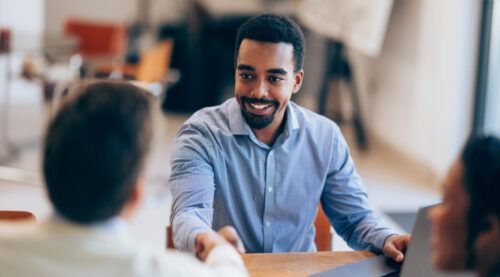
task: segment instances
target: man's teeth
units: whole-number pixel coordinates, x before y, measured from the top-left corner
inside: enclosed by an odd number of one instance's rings
[[[262,110],[266,108],[271,106],[271,104],[257,104],[249,103],[252,108]]]

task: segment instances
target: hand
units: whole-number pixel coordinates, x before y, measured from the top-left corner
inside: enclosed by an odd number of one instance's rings
[[[229,244],[222,236],[217,233],[213,231],[209,231],[209,232],[202,233],[197,236],[195,242],[195,249],[196,255],[200,260],[205,261],[208,256],[209,253],[214,247],[222,245],[229,245]]]
[[[411,239],[411,235],[391,235],[386,238],[384,243],[383,250],[384,255],[390,258],[391,258],[397,262],[400,263],[404,260],[404,256],[403,252],[405,252],[409,244]]]
[[[221,245],[233,245],[239,253],[244,253],[245,251],[241,240],[236,231],[233,227],[229,226],[225,226],[217,232],[211,231],[199,234],[196,238],[195,243],[195,247],[196,255],[200,260],[205,261],[208,256],[209,252],[215,247]]]
[[[245,253],[245,249],[243,243],[236,230],[231,226],[225,226],[218,231],[219,234],[223,237],[231,244],[235,247],[237,251],[241,254]]]

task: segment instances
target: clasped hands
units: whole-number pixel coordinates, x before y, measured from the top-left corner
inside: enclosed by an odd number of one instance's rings
[[[197,236],[195,242],[195,249],[196,255],[200,260],[205,261],[209,253],[214,247],[227,244],[233,246],[240,254],[245,253],[245,250],[241,239],[234,228],[231,226],[226,226],[222,228],[217,232],[211,231],[202,233]]]

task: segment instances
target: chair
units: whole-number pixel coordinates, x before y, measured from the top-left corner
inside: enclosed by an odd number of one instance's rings
[[[318,206],[315,222],[316,233],[315,238],[315,242],[318,251],[332,251],[332,234],[330,225],[329,221],[320,204]],[[175,249],[173,241],[173,230],[172,226],[167,226],[167,249]]]
[[[50,117],[52,116],[60,98],[65,94],[68,88],[72,84],[82,76],[93,76],[95,70],[100,64],[115,63],[123,64],[127,36],[127,29],[125,25],[113,23],[107,23],[75,18],[68,18],[64,24],[64,34],[70,37],[74,37],[78,40],[78,44],[67,65],[66,73],[56,78],[56,80],[51,80],[45,76],[40,76],[43,83],[44,89],[45,100],[50,103]]]
[[[36,221],[36,217],[30,212],[26,211],[16,211],[0,210],[0,221]]]
[[[332,235],[330,223],[320,204],[318,207],[317,213],[315,221],[315,230],[316,228],[315,242],[318,251],[332,251]]]
[[[145,51],[140,56],[139,64],[109,65],[101,66],[97,71],[99,76],[109,76],[113,74],[120,73],[126,79],[132,79],[137,81],[149,83],[156,82],[163,84],[168,73],[173,50],[173,40],[165,40],[160,42],[151,48]]]
[[[123,58],[125,51],[127,36],[127,27],[121,24],[99,22],[83,19],[71,18],[65,21],[64,32],[66,35],[76,37],[79,41],[77,52],[85,58],[119,57]]]

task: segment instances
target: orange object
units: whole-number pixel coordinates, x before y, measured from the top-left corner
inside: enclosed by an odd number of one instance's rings
[[[121,72],[127,78],[143,82],[162,82],[164,79],[168,72],[174,44],[172,40],[166,40],[159,43],[141,54],[139,62],[137,65],[128,64],[122,65],[115,65],[117,66],[109,65],[100,67],[97,71],[99,75],[109,75],[111,72],[116,71]]]
[[[96,22],[82,19],[70,18],[65,22],[64,31],[66,35],[73,36],[79,39],[78,52],[85,57],[108,56],[124,56],[127,37],[127,30],[125,25],[113,23]]]
[[[0,54],[7,53],[11,52],[10,51],[11,45],[11,31],[8,29],[4,28],[0,28]]]
[[[315,235],[315,242],[318,251],[332,251],[332,234],[330,224],[328,219],[322,208],[321,203],[318,207],[315,223],[316,234]]]
[[[36,221],[36,217],[30,212],[26,211],[4,211],[0,210],[0,221],[5,221],[3,220],[10,221],[14,221],[27,220]]]

